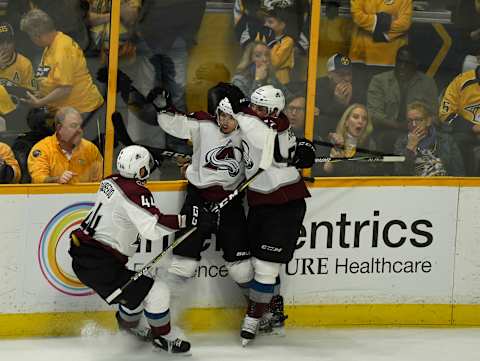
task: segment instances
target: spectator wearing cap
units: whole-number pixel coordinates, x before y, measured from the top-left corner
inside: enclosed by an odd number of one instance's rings
[[[21,30],[27,33],[35,45],[44,48],[41,60],[36,72],[36,80],[38,84],[38,94],[27,93],[28,97],[23,100],[35,108],[47,107],[51,113],[64,106],[71,106],[77,109],[85,118],[103,104],[103,98],[93,81],[88,69],[82,49],[78,45],[72,38],[57,30],[53,21],[49,15],[40,9],[33,9],[23,16],[21,22]]]
[[[364,99],[361,93],[357,90],[352,81],[352,67],[350,59],[346,56],[337,52],[329,58],[327,62],[327,75],[317,80],[316,103],[318,110],[318,119],[315,125],[315,138],[318,139],[322,138],[326,139],[329,133],[335,131],[338,122],[342,115],[349,106],[354,103],[364,103]]]
[[[33,70],[32,65],[29,59],[16,51],[15,46],[14,31],[11,25],[5,21],[0,24],[0,114],[7,122],[14,121],[18,102],[17,100],[19,95],[24,95],[26,90],[32,90]]]
[[[438,91],[435,82],[432,78],[417,70],[417,62],[412,50],[409,46],[403,46],[398,51],[394,70],[381,73],[373,77],[368,87],[367,100],[368,111],[372,119],[373,127],[374,131],[373,135],[377,142],[379,149],[385,152],[392,152],[395,141],[399,136],[407,132],[407,124],[406,117],[407,105],[416,101],[424,103],[429,111],[434,115],[434,109],[438,109]]]

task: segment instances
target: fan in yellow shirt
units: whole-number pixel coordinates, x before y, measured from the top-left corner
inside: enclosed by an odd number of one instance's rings
[[[81,113],[89,113],[100,107],[103,103],[103,98],[93,81],[88,69],[82,50],[72,38],[56,30],[52,19],[43,10],[33,9],[23,16],[21,22],[21,29],[27,33],[35,45],[45,48],[35,75],[38,86],[38,94],[34,95],[30,93],[25,101],[35,107],[47,106],[51,112],[65,106],[72,106]]]
[[[7,144],[0,142],[0,183],[4,184],[7,183],[18,183],[21,176],[21,171],[18,163],[11,149]]]
[[[71,107],[64,107],[57,112],[55,118],[55,123],[56,131],[54,135],[46,137],[34,145],[31,150],[28,159],[28,169],[33,183],[58,183],[62,184],[84,182],[96,182],[102,179],[103,158],[95,145],[89,141],[83,138],[83,133],[82,128],[83,120],[79,112]]]

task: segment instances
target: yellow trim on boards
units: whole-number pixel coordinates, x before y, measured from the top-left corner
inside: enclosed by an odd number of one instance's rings
[[[409,326],[430,327],[457,327],[480,326],[480,305],[419,304],[330,304],[328,305],[310,305],[286,306],[285,313],[289,316],[286,327],[393,327]],[[117,328],[114,314],[111,310],[100,312],[73,312],[51,313],[17,314],[0,314],[0,338],[13,338],[47,336],[71,336],[80,335],[82,330],[93,324],[99,329],[109,332],[115,332]],[[244,308],[195,308],[187,310],[179,321],[180,326],[191,332],[202,332],[222,330],[237,330],[244,316]]]

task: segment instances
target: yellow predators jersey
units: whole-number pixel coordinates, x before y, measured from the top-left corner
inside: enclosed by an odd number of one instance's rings
[[[79,145],[73,152],[70,159],[66,155],[59,145],[56,134],[43,139],[34,145],[30,152],[28,159],[28,168],[32,179],[32,183],[43,183],[46,177],[59,177],[67,170],[77,174],[72,179],[69,183],[90,182],[99,182],[102,178],[103,158],[95,145],[88,140],[82,139]]]
[[[480,124],[480,67],[476,67],[478,68],[475,70],[468,71],[457,76],[449,85],[445,91],[440,107],[439,113],[439,117],[442,122],[449,121],[458,114],[465,119],[475,124]]]
[[[32,65],[29,59],[17,52],[14,59],[8,66],[4,68],[0,68],[0,84],[7,86],[17,86],[29,89],[33,89],[33,72]]]
[[[7,144],[0,142],[0,158],[4,160],[7,165],[11,166],[14,172],[14,177],[11,183],[18,183],[21,177],[21,171],[18,163],[14,156],[14,155],[11,149]]]
[[[104,99],[93,82],[87,66],[85,58],[82,50],[73,39],[61,32],[58,32],[52,44],[44,50],[41,61],[37,69],[35,76],[37,80],[39,91],[42,97],[47,95],[60,86],[73,86],[72,91],[68,97],[52,103],[48,105],[53,111],[63,106],[72,106],[82,113],[93,111],[102,105]]]
[[[0,115],[5,115],[10,113],[16,109],[16,105],[15,104],[12,100],[9,94],[3,85],[0,85]]]
[[[412,0],[351,0],[351,11],[355,26],[353,30],[349,55],[352,61],[362,63],[369,65],[379,65],[394,66],[396,54],[399,48],[407,43],[407,32],[411,25],[413,8],[412,7]],[[392,15],[392,19],[390,30],[385,34],[388,41],[384,42],[374,42],[372,35],[377,23],[377,14],[381,12]]]

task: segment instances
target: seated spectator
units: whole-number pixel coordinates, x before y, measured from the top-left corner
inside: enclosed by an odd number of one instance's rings
[[[243,94],[252,94],[253,91],[264,85],[271,85],[276,88],[281,89],[285,96],[288,96],[288,92],[284,86],[279,81],[276,77],[275,72],[271,63],[270,49],[264,43],[255,41],[248,44],[245,49],[232,79],[232,83],[242,90]]]
[[[275,74],[280,83],[287,84],[290,82],[290,73],[294,66],[294,50],[295,42],[287,30],[287,26],[290,15],[288,9],[274,7],[272,10],[267,12],[265,18],[265,26],[271,30],[271,34],[267,37],[267,45],[271,50],[271,63],[275,71]]]
[[[407,110],[408,134],[402,135],[398,138],[395,144],[395,154],[404,154],[406,158],[405,162],[395,164],[395,174],[407,176],[465,176],[462,156],[456,143],[450,135],[437,130],[434,124],[433,115],[426,105],[421,102],[414,102],[408,105]]]
[[[294,131],[297,138],[301,138],[304,137],[305,123],[305,115],[306,99],[304,95],[297,94],[293,94],[287,98],[286,105],[284,112],[289,120],[291,126]]]
[[[11,149],[7,144],[0,142],[0,183],[3,184],[14,183],[18,183],[21,177],[21,173],[19,165]]]
[[[452,80],[445,91],[440,107],[439,114],[440,121],[444,123],[448,123],[451,127],[453,137],[456,141],[462,154],[465,163],[466,175],[479,175],[473,174],[476,167],[473,154],[473,148],[480,145],[479,139],[480,131],[480,65],[477,68],[460,74]]]
[[[318,79],[316,87],[316,105],[319,110],[318,119],[314,126],[314,139],[327,138],[330,132],[334,132],[338,121],[347,108],[352,104],[357,103],[364,103],[364,95],[359,92],[352,82],[352,67],[350,59],[346,56],[337,52],[329,58],[327,62],[327,75]]]
[[[407,45],[399,49],[396,59],[396,64],[394,70],[385,72],[377,75],[373,77],[368,89],[367,100],[368,110],[372,119],[374,130],[374,136],[377,141],[380,150],[386,153],[391,153],[396,139],[401,135],[407,132],[406,111],[406,105],[416,101],[422,101],[430,110],[437,109],[438,92],[435,82],[432,78],[417,70],[417,61],[412,51]]]
[[[8,123],[16,122],[18,123],[23,122],[21,118],[26,116],[27,109],[20,111],[21,106],[20,99],[26,96],[26,91],[32,89],[33,85],[33,72],[32,65],[29,59],[16,51],[15,46],[14,30],[9,23],[4,22],[0,24],[0,116],[5,119]],[[10,129],[12,128],[10,123]]]
[[[329,135],[330,141],[338,147],[331,148],[330,157],[346,157],[350,158],[356,155],[356,146],[372,150],[375,150],[375,142],[369,136],[372,130],[372,126],[365,106],[360,104],[352,104],[344,113],[338,124],[335,132]],[[323,168],[324,173],[329,176],[363,176],[376,175],[380,172],[378,165],[374,163],[350,161],[336,161],[324,163]]]
[[[56,132],[51,136],[46,137],[32,147],[28,159],[28,167],[31,177],[33,183],[57,183],[62,184],[84,182],[96,182],[102,179],[103,158],[95,145],[89,141],[83,138],[83,133],[82,128],[83,120],[79,112],[71,107],[64,107],[57,112],[55,118],[55,126]]]
[[[38,94],[27,93],[29,98],[24,100],[35,108],[47,106],[52,113],[60,107],[71,106],[78,110],[85,118],[103,104],[103,98],[93,81],[88,69],[82,50],[72,38],[57,30],[51,18],[43,10],[33,9],[21,18],[21,29],[28,34],[34,44],[45,49],[36,72],[36,78],[38,85]]]

